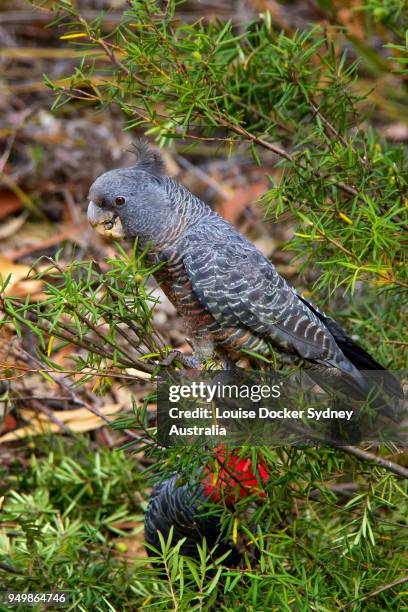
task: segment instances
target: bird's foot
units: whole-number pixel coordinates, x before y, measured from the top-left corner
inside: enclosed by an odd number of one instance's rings
[[[159,364],[160,366],[167,367],[171,365],[175,361],[179,362],[187,368],[192,369],[200,369],[201,365],[200,361],[193,355],[183,353],[178,350],[171,350],[168,354]]]
[[[221,362],[221,366],[223,370],[227,370],[237,372],[239,371],[239,368],[234,361],[233,361],[227,357],[223,357]]]

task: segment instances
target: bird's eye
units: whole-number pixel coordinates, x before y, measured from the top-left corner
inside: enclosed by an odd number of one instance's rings
[[[125,202],[125,198],[122,196],[117,196],[115,199],[115,204],[120,206],[124,204]]]

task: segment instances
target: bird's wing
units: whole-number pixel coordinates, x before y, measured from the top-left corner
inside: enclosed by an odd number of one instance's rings
[[[202,304],[222,326],[244,326],[252,332],[279,347],[308,359],[335,363],[346,361],[326,326],[318,317],[297,295],[277,272],[271,263],[249,242],[228,226],[218,227],[214,225],[206,228],[196,227],[194,232],[188,236],[188,245],[185,251],[184,264],[195,294]],[[211,240],[207,239],[211,230]]]
[[[304,302],[307,307],[315,313],[318,318],[322,321],[329,330],[344,355],[358,370],[363,371],[365,376],[372,379],[376,384],[381,386],[389,395],[404,399],[404,394],[400,383],[395,376],[380,364],[366,351],[350,337],[346,333],[338,323],[327,315],[316,306],[312,304],[299,295],[299,299]]]

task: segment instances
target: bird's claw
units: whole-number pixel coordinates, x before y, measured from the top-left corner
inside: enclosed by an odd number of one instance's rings
[[[201,365],[200,361],[193,355],[185,354],[178,350],[171,350],[168,354],[159,364],[160,366],[167,367],[171,365],[175,361],[180,363],[189,369],[200,369]]]

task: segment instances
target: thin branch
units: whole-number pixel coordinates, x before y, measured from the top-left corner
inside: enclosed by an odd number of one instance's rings
[[[359,266],[364,267],[358,256],[353,253],[347,249],[337,241],[333,238],[324,233],[320,228],[315,225],[313,225],[314,228],[318,233],[321,236],[349,257],[357,262]],[[385,274],[381,272],[376,272],[375,270],[371,270],[371,273],[375,274],[386,281],[390,284],[395,284],[408,289],[408,284],[401,280],[396,279],[394,275],[391,278]]]
[[[308,100],[316,116],[318,116],[324,125],[336,138],[342,142],[343,146],[347,148],[348,144],[344,138],[338,131],[324,116],[319,109],[310,98]],[[354,147],[352,152],[356,153]]]
[[[251,141],[273,152],[280,157],[298,165],[303,169],[305,168],[295,157],[283,149],[249,132],[244,128],[234,123],[230,123],[221,117],[217,119],[224,125],[236,133],[245,136]],[[112,45],[108,45],[105,41],[100,38],[93,36],[88,24],[83,18],[79,17],[80,21],[85,28],[90,39],[101,47],[105,52],[107,56],[114,65],[128,76],[131,76],[131,72],[115,55],[112,48]],[[353,197],[360,197],[359,192],[354,188],[342,182],[336,182],[336,186],[345,193]],[[138,76],[132,75],[133,79],[139,82]],[[316,170],[317,176],[319,174]],[[177,63],[177,58],[175,58]]]
[[[337,449],[345,453],[353,456],[363,461],[375,463],[377,465],[403,478],[408,479],[408,469],[388,459],[380,457],[370,452],[351,445],[346,445],[344,446],[336,446]]]
[[[66,369],[62,370],[57,370],[58,374],[77,375],[81,374],[90,375],[97,377],[107,377],[133,381],[148,380],[152,379],[150,373],[135,370],[135,368],[130,368],[137,372],[137,375],[133,375],[125,374],[107,369],[97,369],[88,367],[86,371],[70,370]],[[12,363],[0,361],[0,368],[7,370],[15,370],[23,372],[23,374],[17,378],[19,378],[27,373],[45,373],[49,374],[57,372],[56,371],[55,369],[48,369],[44,367],[38,368],[31,368]],[[72,398],[68,397],[60,398],[52,398],[51,396],[47,396],[42,399],[51,399],[68,401],[72,401]],[[24,399],[32,400],[37,398],[27,396],[26,398],[13,396],[10,399],[17,401]],[[4,378],[0,378],[0,381],[5,380],[13,380],[18,377],[6,376]],[[80,404],[84,404],[81,400],[78,400]],[[0,338],[0,342],[3,343],[5,342]]]
[[[51,410],[46,406],[41,403],[37,398],[32,398],[35,409],[43,413],[48,417],[50,421],[57,425],[63,433],[64,432],[66,435],[73,436],[74,432],[59,419],[55,412]]]
[[[0,562],[0,570],[2,570],[8,573],[11,573],[17,575],[26,576],[28,581],[29,578],[30,579],[25,573],[20,571],[9,565],[3,562]]]
[[[408,581],[408,573],[402,577],[392,582],[386,584],[360,598],[355,599],[350,602],[345,608],[350,606],[355,603],[363,601],[376,596],[387,590],[404,583]]]
[[[47,373],[53,381],[61,388],[68,393],[71,398],[77,403],[81,404],[89,411],[103,420],[107,424],[113,426],[114,420],[110,419],[97,408],[85,401],[80,399],[74,391],[71,386],[51,372]],[[41,360],[31,355],[20,346],[19,351],[21,357],[22,355],[24,359],[32,362],[39,366],[42,371],[46,371]],[[132,439],[139,442],[146,442],[145,438],[139,436],[132,431],[127,429],[122,430]]]

